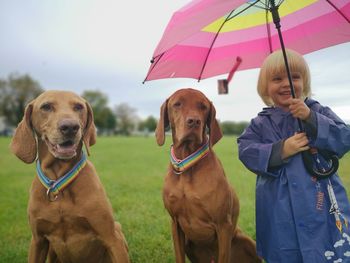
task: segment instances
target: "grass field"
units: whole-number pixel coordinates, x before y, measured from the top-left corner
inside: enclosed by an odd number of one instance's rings
[[[161,191],[164,177],[168,163],[170,140],[168,139],[165,146],[157,147],[154,137],[111,137],[109,138],[98,138],[97,144],[91,148],[91,154],[90,159],[94,164],[105,187],[115,212],[116,219],[122,224],[123,230],[128,242],[131,259],[135,263],[147,263],[152,262],[159,263],[174,262],[171,236],[170,231],[170,219],[162,204]],[[27,252],[31,236],[28,224],[26,211],[30,185],[35,173],[34,164],[28,165],[21,162],[9,152],[10,138],[0,138],[0,258],[0,262],[9,263],[16,263],[27,262]],[[234,137],[224,137],[214,148],[223,163],[228,178],[238,194],[241,206],[239,225],[247,233],[255,239],[255,214],[254,210],[255,196],[255,175],[246,170],[238,160],[236,140]],[[350,157],[348,153],[341,161],[339,172],[348,191],[350,190]]]

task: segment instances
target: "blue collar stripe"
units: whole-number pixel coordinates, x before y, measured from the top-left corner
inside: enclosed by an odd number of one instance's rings
[[[81,169],[86,165],[87,159],[85,154],[83,151],[81,160],[66,174],[58,179],[59,180],[52,180],[45,176],[41,168],[39,159],[36,164],[36,166],[37,174],[40,181],[44,186],[44,187],[48,189],[48,193],[51,192],[57,195],[59,191],[61,191],[73,181],[78,175]]]

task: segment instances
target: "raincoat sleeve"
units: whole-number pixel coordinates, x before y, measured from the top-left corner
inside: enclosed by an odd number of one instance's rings
[[[283,164],[285,161],[282,160],[282,152],[284,144],[284,140],[281,140],[276,143],[274,143],[272,147],[271,154],[269,161],[269,169],[274,168],[272,167],[277,167]]]
[[[266,175],[275,177],[279,177],[279,169],[269,169],[269,164],[271,155],[275,144],[274,142],[263,142],[262,133],[261,128],[260,130],[261,124],[255,118],[251,123],[237,140],[239,153],[239,158],[246,167],[251,171],[259,175]],[[277,142],[278,144],[281,142]]]
[[[317,120],[316,113],[312,110],[310,108],[311,113],[310,114],[310,118],[308,120],[304,121],[303,121],[306,134],[311,138],[314,139],[317,137]]]
[[[317,134],[316,138],[311,141],[311,144],[320,149],[325,149],[336,153],[340,159],[344,154],[350,150],[350,127],[345,124],[330,108],[321,106],[320,104],[316,104],[312,109],[316,112],[317,128]]]

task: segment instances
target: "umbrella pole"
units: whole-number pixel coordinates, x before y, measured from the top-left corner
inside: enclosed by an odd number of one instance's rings
[[[292,79],[288,61],[285,49],[283,38],[281,31],[280,18],[278,11],[278,7],[275,5],[275,1],[274,0],[270,0],[271,8],[269,9],[272,15],[273,19],[273,21],[278,32],[278,34],[284,59],[286,69],[289,82],[290,86],[291,93],[293,98],[296,98],[295,93],[295,91]],[[299,129],[300,132],[304,130],[303,127],[301,120],[297,118]]]
[[[326,156],[329,167],[324,167],[320,169],[314,169],[313,163],[318,163],[319,161],[318,153],[325,158],[325,154],[319,153],[316,148],[312,147],[309,151],[303,151],[302,154],[303,161],[306,169],[311,176],[315,176],[318,179],[322,179],[327,178],[332,175],[337,171],[338,167],[338,158],[336,154],[327,154],[332,156]],[[281,31],[280,19],[278,11],[278,6],[275,5],[275,0],[269,0],[271,7],[269,9],[272,15],[274,23],[278,32],[280,42],[285,64],[286,69],[290,86],[291,93],[293,98],[295,98],[295,92],[290,70],[285,49],[284,43]],[[305,132],[303,127],[302,122],[298,117],[297,119],[299,130],[299,132]]]

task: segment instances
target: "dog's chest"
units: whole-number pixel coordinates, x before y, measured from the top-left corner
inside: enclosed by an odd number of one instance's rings
[[[82,234],[92,231],[92,227],[87,219],[84,215],[79,215],[74,207],[68,208],[64,208],[57,206],[57,208],[53,208],[46,210],[41,210],[39,214],[35,220],[35,224],[38,231],[48,236],[55,236],[65,241],[70,235],[79,233]]]
[[[215,189],[214,184],[210,187],[204,187],[198,184],[184,180],[178,180],[174,185],[174,181],[166,181],[163,190],[163,197],[165,206],[171,215],[176,218],[188,238],[192,240],[205,240],[210,241],[214,239],[215,231],[212,220],[213,216],[216,212],[216,206],[210,205],[216,200],[213,194]]]
[[[43,213],[35,220],[36,230],[48,240],[55,251],[61,258],[70,255],[70,260],[73,258],[81,258],[85,251],[95,250],[94,251],[102,249],[104,245],[96,234],[96,232],[86,216],[77,214],[75,209],[71,208],[70,210],[50,209],[50,215]]]
[[[199,194],[193,191],[186,191],[186,189],[182,188],[177,188],[169,189],[165,188],[164,191],[164,200],[166,204],[170,209],[176,213],[180,212],[186,208],[188,209],[188,206],[193,205],[197,206],[201,204],[202,203],[202,199]]]
[[[196,215],[207,214],[209,213],[207,204],[211,203],[213,197],[213,193],[215,190],[215,184],[203,186],[203,182],[194,179],[189,176],[183,175],[171,175],[166,178],[163,190],[163,197],[166,208],[174,214],[178,215],[185,214],[192,214]]]
[[[87,238],[91,238],[91,233],[94,233],[94,229],[89,220],[89,209],[82,209],[83,204],[76,202],[72,202],[66,195],[64,198],[51,202],[30,202],[28,211],[31,225],[35,229],[40,233],[48,238],[53,238],[57,240],[61,240],[64,242],[69,242],[71,237],[75,235],[87,236]]]

